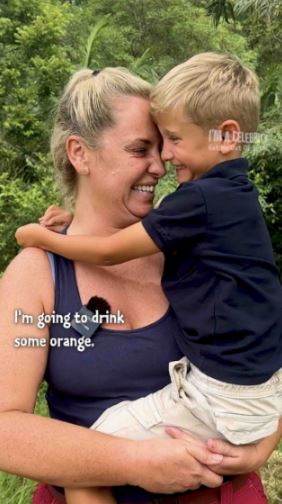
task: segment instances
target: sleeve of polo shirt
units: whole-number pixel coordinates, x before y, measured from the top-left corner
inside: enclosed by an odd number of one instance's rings
[[[207,214],[205,201],[201,190],[197,185],[188,183],[181,186],[173,193],[167,196],[162,202],[159,208],[153,210],[146,217],[142,219],[142,223],[145,229],[158,248],[164,252],[182,244],[203,239],[207,231]]]

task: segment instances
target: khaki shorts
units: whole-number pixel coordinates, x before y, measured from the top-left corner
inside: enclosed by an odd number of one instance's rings
[[[124,401],[106,410],[91,428],[107,433],[126,438],[140,440],[160,436],[165,437],[164,428],[168,426],[178,427],[193,434],[205,440],[211,437],[220,437],[227,440],[236,445],[255,442],[277,431],[279,419],[282,415],[282,368],[277,372],[265,383],[251,386],[228,384],[208,377],[192,364],[185,357],[180,360],[169,364],[171,383],[163,389],[135,401]]]

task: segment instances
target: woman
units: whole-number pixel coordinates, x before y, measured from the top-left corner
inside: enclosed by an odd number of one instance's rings
[[[63,487],[85,487],[95,485],[136,485],[152,492],[173,492],[205,485],[215,488],[222,480],[216,473],[233,474],[248,472],[258,467],[268,456],[278,439],[278,434],[253,447],[237,448],[219,442],[215,449],[226,454],[222,463],[214,467],[217,459],[207,452],[203,443],[175,432],[177,438],[136,442],[109,437],[86,429],[107,407],[124,399],[137,398],[168,383],[167,362],[180,356],[171,334],[179,329],[160,287],[162,257],[139,259],[123,265],[105,268],[79,263],[74,264],[60,258],[55,258],[55,289],[53,283],[49,261],[45,253],[36,249],[26,249],[11,263],[1,282],[0,320],[2,341],[1,358],[0,469]],[[54,162],[68,196],[75,196],[75,213],[68,234],[110,234],[137,221],[151,209],[154,189],[164,171],[159,155],[160,137],[149,117],[149,85],[124,70],[105,69],[97,76],[86,70],[74,74],[60,102],[52,140]],[[80,353],[74,348],[43,345],[49,339],[48,328],[38,329],[36,322],[38,315],[56,310],[66,315],[77,311],[94,295],[106,298],[113,312],[122,311],[125,321],[121,330],[113,324],[107,324],[95,335],[94,346]],[[52,418],[43,418],[33,415],[37,390],[44,376],[50,385],[47,397]],[[250,500],[259,491],[253,485],[260,485],[253,477],[244,480],[232,479],[228,489],[248,488]],[[120,492],[119,500],[126,502],[138,499],[148,502],[153,496],[128,489]],[[15,338],[32,337],[43,343],[35,348],[13,348]],[[53,488],[40,487],[34,502],[43,502],[40,496],[42,490],[52,502]],[[64,328],[54,324],[50,329],[52,338],[65,336]],[[34,325],[20,323],[19,311],[33,317]],[[158,351],[158,360],[153,359]]]

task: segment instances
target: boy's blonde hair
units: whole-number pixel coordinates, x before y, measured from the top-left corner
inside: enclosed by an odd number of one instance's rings
[[[183,107],[184,114],[196,124],[206,129],[218,127],[224,120],[233,119],[239,123],[242,132],[255,132],[258,126],[260,102],[259,93],[259,82],[255,73],[241,63],[239,59],[232,55],[208,52],[194,56],[185,62],[178,65],[168,72],[153,89],[151,95],[151,111],[154,117],[161,113],[179,106]]]
[[[113,68],[108,67],[99,72],[93,72],[89,69],[83,69],[75,72],[66,86],[62,96],[58,103],[53,131],[51,139],[51,151],[58,180],[65,198],[71,202],[76,195],[77,181],[77,174],[67,155],[65,146],[67,138],[73,134],[80,136],[89,148],[95,149],[99,147],[101,135],[106,128],[114,127],[116,123],[115,106],[119,97],[124,96],[136,96],[149,100],[151,85],[126,69],[121,67]]]

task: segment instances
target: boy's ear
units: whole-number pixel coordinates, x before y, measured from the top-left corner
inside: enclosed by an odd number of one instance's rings
[[[72,135],[67,138],[65,146],[68,157],[71,163],[79,175],[89,175],[89,163],[88,165],[89,158],[88,153],[88,149],[82,139],[77,135]]]
[[[231,119],[225,121],[220,125],[218,129],[220,129],[222,133],[222,139],[220,145],[220,152],[223,154],[227,154],[235,150],[241,150],[241,145],[242,141],[241,136],[241,132],[239,124],[237,121]]]

